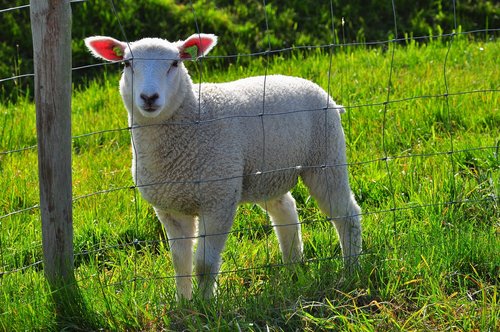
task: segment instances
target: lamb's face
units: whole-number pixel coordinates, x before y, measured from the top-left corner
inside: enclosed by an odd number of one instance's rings
[[[130,48],[125,49],[124,60],[124,69],[120,84],[120,90],[125,103],[132,115],[138,115],[150,118],[156,117],[161,114],[165,116],[169,116],[179,107],[186,90],[181,91],[181,82],[185,81],[182,77],[188,75],[181,61],[178,47],[174,44],[164,40],[148,38],[132,43]]]
[[[98,36],[86,38],[85,43],[94,56],[112,62],[123,62],[125,67],[120,83],[120,91],[132,122],[140,122],[139,118],[153,118],[161,116],[162,120],[171,116],[181,105],[188,90],[192,88],[191,81],[182,61],[193,59],[206,55],[217,43],[217,37],[210,34],[194,34],[185,40],[172,43],[166,40],[155,38],[146,38],[129,44],[110,37]]]

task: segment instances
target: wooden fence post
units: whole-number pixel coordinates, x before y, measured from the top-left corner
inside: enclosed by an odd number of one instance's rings
[[[98,330],[101,326],[99,320],[89,311],[77,285],[74,273],[72,208],[72,175],[71,96],[72,91],[71,70],[71,13],[70,0],[30,0],[30,9],[34,55],[35,93],[40,199],[40,207],[42,223],[42,237],[45,275],[50,286],[56,315],[57,330],[75,329],[88,330]]]
[[[63,287],[68,283],[74,283],[73,264],[72,192],[71,159],[71,54],[71,9],[69,0],[30,0],[30,8],[34,55],[36,122],[37,131],[39,180],[44,262],[44,272],[49,283],[54,290]]]

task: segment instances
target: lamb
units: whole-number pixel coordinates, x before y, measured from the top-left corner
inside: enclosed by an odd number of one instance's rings
[[[167,232],[176,276],[177,298],[191,299],[193,292],[192,280],[194,239],[198,238],[194,264],[200,295],[207,298],[214,295],[216,278],[220,268],[222,252],[238,206],[242,202],[255,202],[268,211],[278,239],[283,261],[288,264],[303,260],[303,245],[295,201],[290,192],[300,176],[324,214],[329,216],[338,233],[345,265],[349,267],[355,266],[362,249],[360,216],[361,211],[350,189],[348,178],[345,141],[340,115],[344,110],[319,86],[305,79],[279,75],[252,77],[226,83],[211,83],[193,84],[183,61],[197,59],[206,55],[217,43],[217,37],[210,34],[194,34],[184,41],[172,42],[156,38],[146,38],[128,44],[109,37],[97,36],[86,38],[85,43],[94,56],[112,62],[123,62],[124,69],[120,82],[120,92],[127,110],[133,145],[132,174],[136,185],[144,198],[152,204],[157,215]]]

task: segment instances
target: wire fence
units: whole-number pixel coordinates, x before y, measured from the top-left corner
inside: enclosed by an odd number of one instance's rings
[[[207,56],[197,63],[200,86],[206,72],[203,68],[204,63],[221,59],[235,60],[242,57],[264,58],[264,77],[268,76],[270,69],[270,57],[304,50],[309,51],[320,50],[328,52],[328,62],[325,68],[328,72],[327,90],[331,96],[334,92],[332,78],[334,70],[333,57],[344,48],[370,47],[377,48],[385,47],[389,60],[389,65],[384,97],[377,101],[364,100],[346,105],[347,114],[372,108],[380,109],[382,140],[375,143],[382,146],[382,155],[366,160],[349,160],[348,164],[292,165],[278,169],[265,169],[265,143],[266,139],[265,122],[267,117],[286,116],[302,112],[324,112],[332,107],[317,109],[303,109],[266,114],[266,83],[263,87],[262,114],[250,115],[235,115],[206,119],[199,118],[196,122],[171,122],[167,126],[201,126],[238,118],[260,118],[263,144],[261,171],[242,175],[236,178],[256,177],[307,168],[314,169],[324,169],[347,166],[351,169],[376,166],[382,168],[388,180],[384,184],[390,203],[384,207],[371,206],[367,203],[363,204],[362,218],[369,218],[374,215],[391,216],[393,233],[398,233],[398,213],[430,208],[461,207],[465,205],[498,204],[498,192],[488,192],[481,198],[470,198],[461,194],[455,179],[458,169],[457,156],[483,151],[498,159],[500,143],[462,148],[455,145],[455,130],[452,122],[455,100],[464,96],[481,99],[488,95],[497,96],[500,91],[498,85],[488,88],[453,90],[449,87],[450,59],[454,53],[455,39],[500,30],[494,27],[487,30],[459,31],[456,12],[454,21],[455,30],[436,36],[414,36],[411,40],[424,42],[438,38],[448,41],[447,51],[442,63],[441,78],[444,83],[444,91],[398,98],[393,96],[395,75],[395,45],[408,42],[408,38],[399,38],[396,11],[397,2],[392,1],[394,28],[394,38],[390,40],[361,42],[326,42],[322,45],[302,45],[271,50],[271,42],[268,49],[254,53],[213,56]],[[140,270],[139,255],[143,248],[166,246],[168,241],[164,239],[140,239],[142,218],[152,219],[151,210],[144,206],[139,197],[138,189],[149,186],[181,184],[195,185],[199,190],[203,184],[229,181],[235,176],[157,182],[137,186],[126,180],[91,192],[76,194],[72,202],[94,209],[105,209],[109,206],[96,207],[93,198],[127,192],[132,202],[126,202],[132,232],[124,240],[111,244],[106,244],[95,238],[84,243],[74,254],[77,265],[92,257],[97,257],[115,249],[133,250],[131,263],[136,273],[127,280],[106,279],[106,273],[100,276],[80,274],[78,279],[80,283],[93,282],[105,287],[118,287],[123,284],[145,280],[173,279],[174,275],[154,275]],[[389,146],[387,134],[391,129],[391,107],[420,101],[443,102],[445,125],[449,142],[447,149],[432,152],[414,153],[404,150],[395,152]],[[12,232],[10,224],[17,224],[24,218],[37,221],[39,205],[11,200],[17,194],[7,191],[2,198],[3,211],[0,217],[0,254],[1,258],[0,279],[9,275],[42,270],[40,233],[37,222],[32,222],[21,240],[8,239]],[[430,196],[428,201],[400,203],[397,196],[402,194],[396,189],[393,180],[402,169],[393,163],[428,159],[443,158],[443,163],[449,163],[449,177],[440,184],[448,181],[454,194],[447,200],[438,200]],[[9,158],[26,158],[26,164],[35,169],[33,159],[37,146],[10,146],[4,151],[0,151],[0,164],[9,162]],[[125,126],[118,128],[110,128],[72,136],[74,141],[84,141],[109,134],[128,135],[136,127]],[[267,258],[265,264],[248,267],[222,269],[221,275],[281,267],[289,264]],[[237,227],[228,232],[208,235],[213,236],[242,234],[249,234],[271,226],[250,224],[251,226]],[[86,230],[85,223],[94,223],[99,213],[91,212],[78,214],[78,224]],[[335,248],[333,256],[330,250],[326,256],[306,257],[306,262],[314,262],[339,259],[341,256]],[[15,76],[0,78],[0,83],[27,77],[33,77],[33,73],[24,73]],[[304,226],[327,222],[330,218],[301,220],[300,224]],[[22,6],[0,9],[0,16],[9,11],[28,10],[29,4]],[[331,10],[333,41],[340,24],[334,21],[334,9],[332,3]],[[193,28],[197,33],[201,33],[197,19],[198,14],[190,1],[194,19]],[[102,64],[74,67],[74,74],[78,75],[79,71]],[[73,15],[78,15],[78,4],[85,0],[74,0]],[[110,14],[118,16],[114,2],[110,0]],[[265,11],[266,18],[266,31],[270,30],[270,22]],[[109,219],[108,223],[112,223],[112,216],[104,214],[100,217]],[[122,39],[128,42],[126,31],[122,30]],[[364,248],[363,254],[371,254],[372,248]],[[91,237],[92,230],[78,234]],[[124,165],[124,174],[129,174],[128,166]],[[264,9],[270,4],[263,0]],[[355,189],[356,180],[351,176]],[[90,174],[98,170],[89,169]],[[200,190],[200,195],[207,195]]]

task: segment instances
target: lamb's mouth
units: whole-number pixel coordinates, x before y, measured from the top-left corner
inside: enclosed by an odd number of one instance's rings
[[[141,108],[146,112],[147,112],[151,113],[157,111],[159,108],[159,106],[151,105],[145,105]]]

